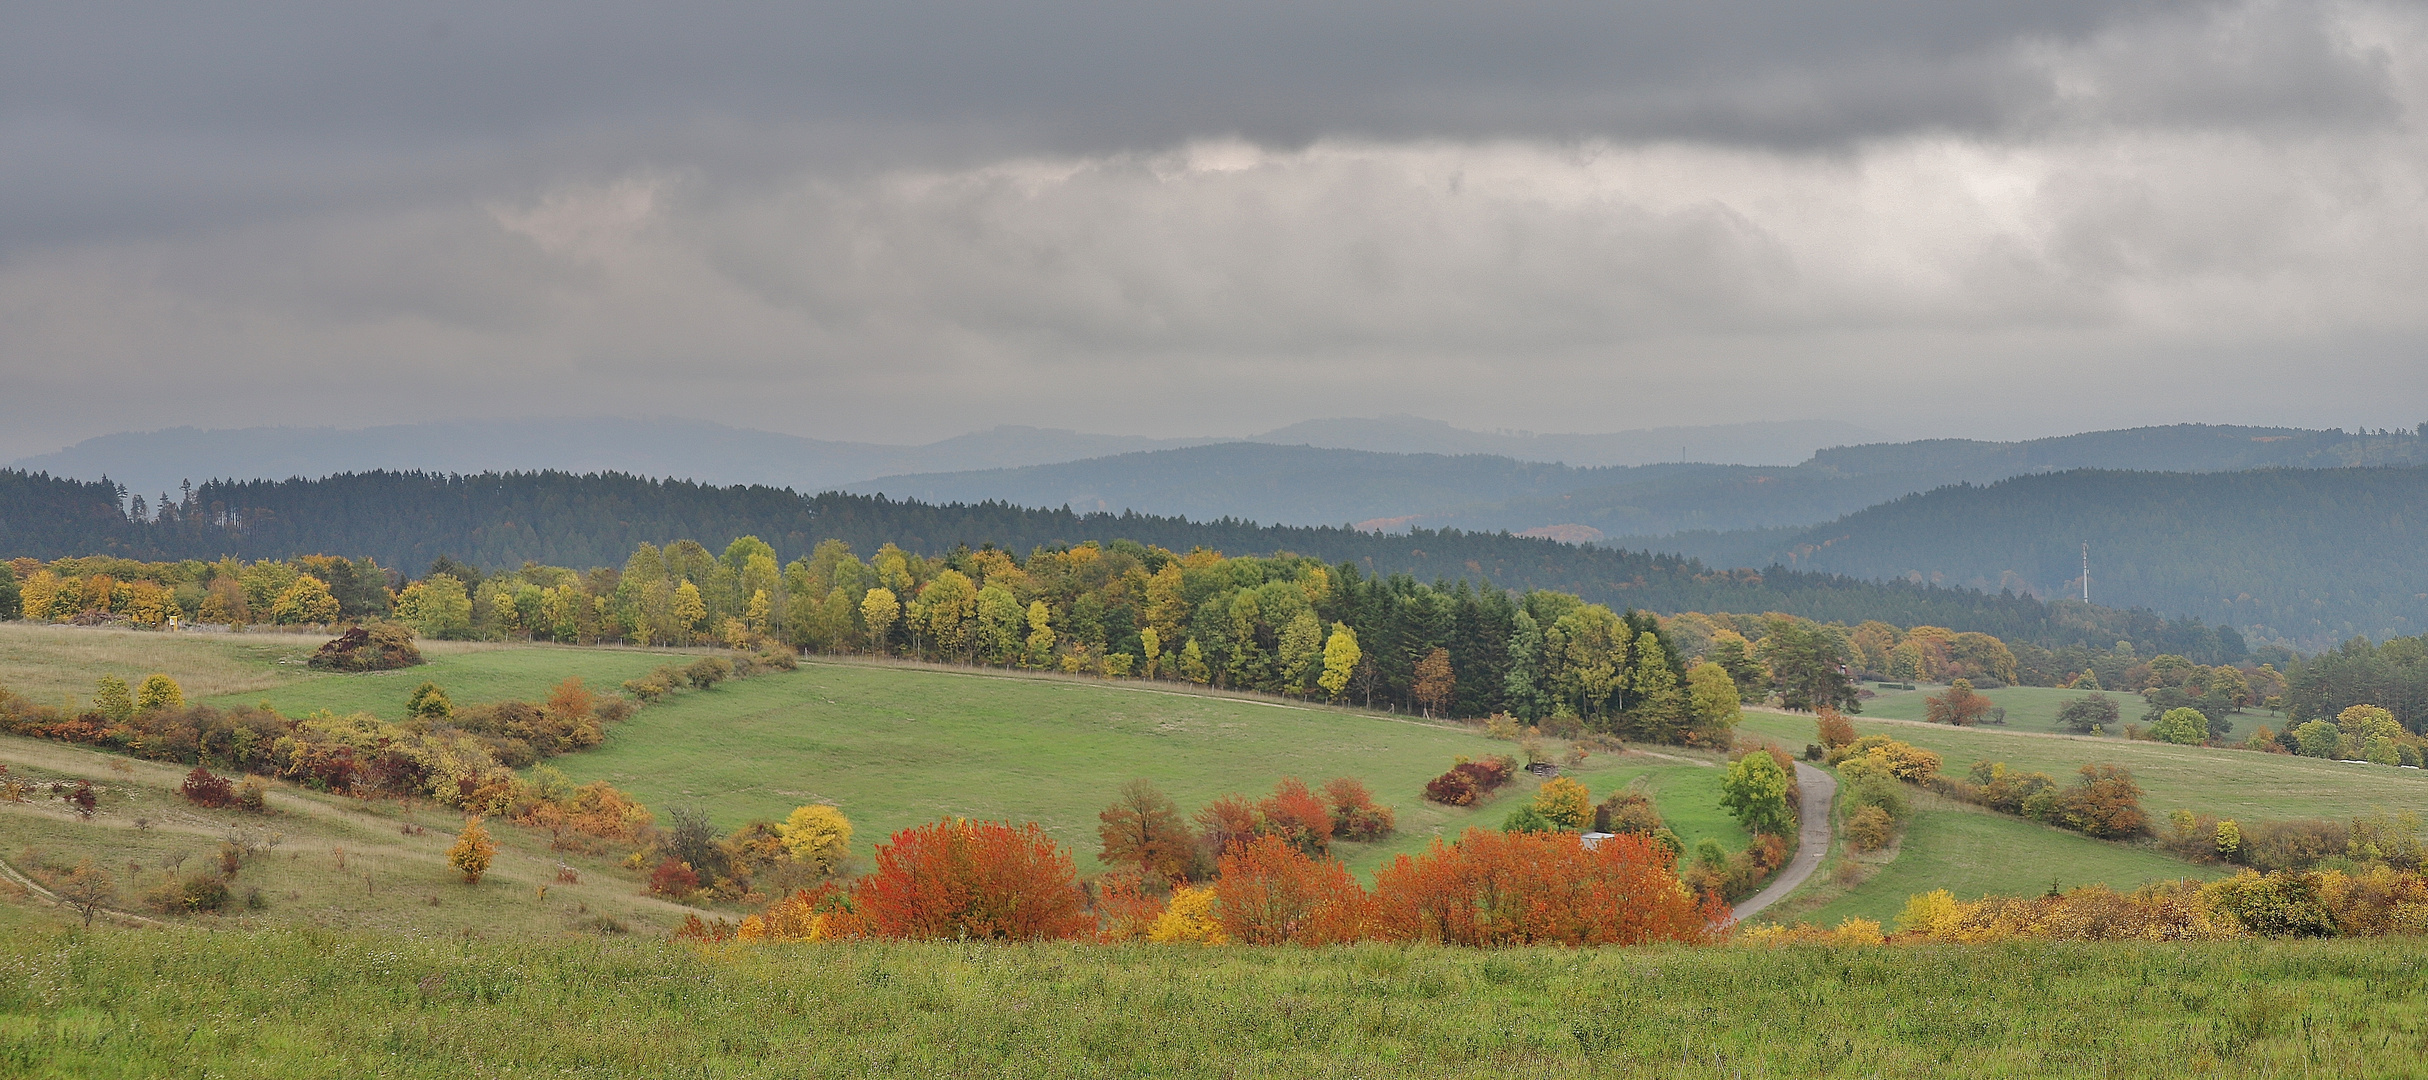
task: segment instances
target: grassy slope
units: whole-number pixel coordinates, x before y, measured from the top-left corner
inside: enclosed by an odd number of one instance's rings
[[[101,811],[92,822],[78,821],[45,790],[27,803],[0,803],[0,855],[23,872],[43,863],[63,868],[88,857],[117,878],[123,910],[137,910],[142,891],[164,878],[177,855],[184,873],[213,862],[231,830],[278,836],[276,848],[246,860],[232,884],[240,902],[225,915],[194,917],[211,926],[307,926],[446,935],[469,932],[538,935],[597,929],[609,918],[636,932],[665,933],[689,910],[644,896],[639,874],[624,870],[607,858],[549,851],[546,836],[495,822],[490,831],[501,849],[484,881],[469,887],[444,862],[462,817],[449,811],[410,808],[391,801],[363,802],[273,786],[270,816],[196,808],[174,793],[184,768],[133,760],[43,741],[0,736],[0,761],[19,780],[89,779],[102,789]],[[572,885],[555,881],[560,862],[575,869],[581,881]],[[267,907],[248,911],[240,898],[258,888]],[[428,830],[412,836],[401,831],[407,821]]]
[[[1474,825],[1497,825],[1535,786],[1525,779],[1476,809],[1442,807],[1420,800],[1422,785],[1461,755],[1479,757],[1513,750],[1466,728],[1345,710],[1186,693],[1162,687],[987,673],[824,662],[673,698],[616,727],[602,748],[556,761],[578,780],[607,779],[655,806],[699,804],[724,828],[754,817],[779,818],[804,801],[833,800],[855,820],[863,843],[945,814],[1039,822],[1086,861],[1096,848],[1096,814],[1129,778],[1150,778],[1189,811],[1225,793],[1261,794],[1286,775],[1315,785],[1340,774],[1359,777],[1399,813],[1400,836],[1376,845],[1342,845],[1341,853],[1354,868],[1368,872],[1389,856]],[[1595,758],[1575,773],[1599,798],[1641,778],[1689,844],[1707,834],[1741,847],[1745,835],[1718,810],[1718,768],[1629,755]]]
[[[2150,882],[2219,876],[2222,868],[2188,863],[2155,850],[2101,841],[1918,792],[1914,794],[1915,814],[1895,851],[1879,856],[1856,856],[1841,850],[1838,857],[1863,866],[1863,876],[1849,885],[1832,879],[1828,869],[1777,909],[1764,913],[1763,920],[1835,925],[1847,917],[1862,917],[1890,925],[1912,895],[1944,887],[1965,900],[1985,895],[2032,895],[2054,884],[2062,888],[2099,883],[2124,891]]]
[[[426,680],[440,685],[457,705],[512,699],[544,700],[552,687],[567,677],[579,677],[594,691],[616,692],[621,683],[667,663],[686,664],[697,657],[679,652],[612,647],[588,648],[530,644],[502,645],[423,642],[426,664],[394,671],[348,674],[312,672],[264,692],[231,695],[229,701],[265,700],[284,715],[302,715],[321,708],[340,713],[367,712],[392,720],[402,717],[413,690]]]
[[[87,701],[100,674],[115,672],[134,686],[148,673],[167,672],[194,698],[246,693],[274,687],[305,676],[302,661],[327,638],[284,634],[171,634],[125,630],[59,627],[0,621],[0,687],[38,701],[56,704],[65,693]]]
[[[2056,719],[2065,702],[2085,696],[2084,691],[2037,687],[2007,687],[1981,693],[2007,712],[2005,730],[2045,733],[2066,733]],[[1871,718],[1925,720],[1926,699],[1945,691],[1945,686],[1925,685],[1912,692],[1870,686],[1879,696],[1863,702],[1863,715]],[[2120,707],[2120,723],[2101,737],[2122,742],[2124,724],[2140,723],[2147,706],[2138,695],[2112,692],[2106,695]],[[2261,725],[2280,731],[2284,722],[2282,716],[2265,710],[2232,715],[2235,725],[2229,740],[2239,741]]]
[[[171,1075],[286,1077],[645,1076],[1379,1077],[2168,1077],[2417,1076],[2428,1027],[2428,944],[2415,940],[1808,949],[1453,950],[1383,945],[1328,949],[884,944],[777,946],[703,952],[659,942],[470,942],[338,934],[31,933],[0,942],[0,1054],[14,1076],[99,1078]]]
[[[2143,806],[2157,821],[2176,808],[2246,820],[2304,817],[2345,817],[2380,810],[2428,811],[2428,772],[2232,750],[1976,728],[1962,729],[1920,723],[1884,722],[1868,713],[1852,719],[1859,734],[1885,734],[1941,753],[1946,773],[1961,777],[1975,760],[1998,760],[2016,768],[2045,772],[2065,783],[2085,763],[2102,762],[2127,767],[2144,791]],[[1814,738],[1813,720],[1808,716],[1749,712],[1744,729],[1800,747]]]

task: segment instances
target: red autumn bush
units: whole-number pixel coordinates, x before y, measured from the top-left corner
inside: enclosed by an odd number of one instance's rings
[[[180,786],[180,794],[189,801],[201,806],[212,808],[222,808],[235,804],[236,798],[233,784],[228,778],[212,774],[207,768],[197,765],[186,777]]]
[[[1515,771],[1515,759],[1504,755],[1482,761],[1459,760],[1451,769],[1427,784],[1425,796],[1428,800],[1447,805],[1460,806],[1471,805],[1508,782]]]
[[[669,858],[660,863],[653,871],[649,880],[649,891],[655,894],[679,899],[691,896],[700,889],[699,876],[691,866],[677,859]]]
[[[1420,856],[1401,855],[1379,873],[1371,905],[1375,935],[1386,939],[1480,946],[1539,944],[1596,945],[1666,941],[1700,943],[1715,940],[1727,922],[1727,906],[1716,898],[1697,899],[1677,878],[1668,851],[1644,836],[1624,835],[1605,838],[1588,850],[1576,834],[1561,832],[1527,833],[1469,829],[1453,846],[1436,841]]]
[[[1266,835],[1232,848],[1220,860],[1218,877],[1214,884],[1217,917],[1230,940],[1247,944],[1331,944],[1358,940],[1366,934],[1368,899],[1352,875],[1337,859],[1313,859],[1280,837]]]
[[[1233,794],[1219,797],[1200,809],[1194,816],[1201,842],[1208,853],[1217,858],[1235,846],[1253,839],[1258,833],[1258,813],[1256,807],[1243,796]]]
[[[1377,804],[1368,788],[1362,782],[1350,777],[1339,777],[1327,783],[1322,790],[1324,799],[1330,807],[1334,836],[1344,840],[1368,842],[1390,835],[1395,829],[1395,815],[1392,808]]]
[[[1256,804],[1256,830],[1259,834],[1279,837],[1310,856],[1322,856],[1328,852],[1333,826],[1331,810],[1296,777],[1288,777],[1277,783],[1274,794]]]
[[[852,885],[848,926],[830,926],[830,933],[913,939],[997,939],[1030,940],[1073,938],[1094,930],[1094,921],[1084,908],[1072,857],[1033,823],[1016,828],[1006,823],[947,820],[899,832],[875,850],[875,870]]]

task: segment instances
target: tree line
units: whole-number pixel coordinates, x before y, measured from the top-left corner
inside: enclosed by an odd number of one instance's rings
[[[1349,528],[1264,526],[1250,522],[1024,508],[1001,503],[935,505],[831,492],[809,497],[764,485],[724,487],[616,474],[496,473],[469,476],[379,472],[279,481],[214,481],[146,497],[111,484],[0,469],[0,552],[42,559],[99,555],[148,561],[284,560],[318,552],[343,552],[393,568],[426,568],[441,558],[476,567],[614,566],[642,542],[663,546],[695,536],[758,536],[788,561],[836,539],[866,553],[888,543],[932,558],[965,547],[1022,551],[1126,540],[1172,550],[1294,555],[1357,566],[1362,574],[1563,592],[1619,609],[1783,612],[1821,622],[1946,626],[2054,649],[2129,641],[2146,654],[2177,653],[2215,662],[2240,658],[2246,647],[2233,630],[2159,615],[2005,594],[1787,570],[1721,570],[1681,557],[1449,529],[1382,535]]]

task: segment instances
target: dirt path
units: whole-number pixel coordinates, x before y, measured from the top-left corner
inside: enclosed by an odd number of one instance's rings
[[[1820,864],[1830,845],[1833,833],[1831,807],[1836,789],[1835,779],[1827,772],[1800,761],[1795,763],[1801,794],[1799,843],[1795,855],[1773,883],[1752,897],[1734,907],[1735,920],[1741,922],[1785,897],[1808,880]]]

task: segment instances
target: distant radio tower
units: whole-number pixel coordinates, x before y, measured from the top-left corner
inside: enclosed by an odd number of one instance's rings
[[[2082,599],[2086,604],[2090,602],[2089,577],[2088,572],[2088,546],[2087,541],[2082,544]]]

